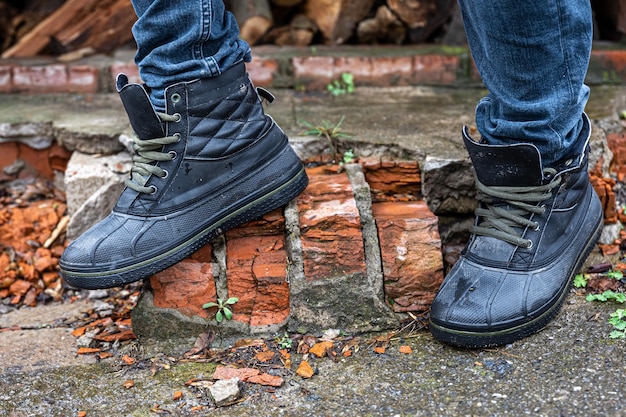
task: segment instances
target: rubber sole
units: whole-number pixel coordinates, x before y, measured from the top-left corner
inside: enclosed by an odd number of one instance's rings
[[[82,272],[69,270],[61,268],[61,273],[67,286],[85,289],[102,289],[125,285],[146,278],[163,270],[186,258],[224,232],[252,220],[256,219],[269,212],[285,205],[300,194],[308,184],[308,178],[303,166],[295,175],[271,191],[267,192],[240,208],[226,211],[227,215],[223,216],[198,232],[181,244],[157,256],[126,267],[110,271],[90,272]]]
[[[592,250],[597,242],[601,233],[603,224],[601,216],[591,237],[576,262],[575,266],[569,276],[566,286],[557,299],[541,314],[532,320],[514,327],[498,331],[490,332],[476,332],[451,329],[437,324],[429,320],[430,333],[438,340],[446,344],[458,347],[467,348],[485,348],[506,345],[531,335],[543,329],[558,313],[573,284],[573,279]]]

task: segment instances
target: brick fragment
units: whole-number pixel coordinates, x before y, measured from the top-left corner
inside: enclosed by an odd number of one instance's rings
[[[154,297],[154,303],[155,307],[176,309],[187,316],[197,316],[208,318],[213,311],[203,309],[202,305],[211,301],[216,302],[217,296],[211,263],[201,262],[188,258],[151,277],[150,281]]]
[[[287,257],[284,247],[284,235],[259,236],[252,234],[248,236],[236,237],[242,233],[236,229],[232,233],[227,231],[226,238],[228,295],[240,299],[232,308],[234,314],[233,319],[255,326],[263,326],[283,323],[289,315],[289,286],[286,279],[286,263]]]
[[[383,264],[384,286],[387,299],[392,302],[393,310],[397,312],[416,311],[426,310],[430,305],[443,279],[443,264],[437,218],[428,208],[423,200],[413,202],[386,202],[373,204],[372,211],[377,223]]]
[[[309,178],[309,186],[297,200],[300,217],[301,237],[303,253],[304,273],[307,280],[312,281],[340,276],[346,276],[356,273],[366,274],[363,243],[363,238],[361,233],[360,216],[353,195],[352,187],[348,176],[344,173],[329,172],[327,166],[308,170]]]

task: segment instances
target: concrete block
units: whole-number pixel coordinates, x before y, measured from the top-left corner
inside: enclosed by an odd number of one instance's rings
[[[92,225],[109,214],[124,186],[123,182],[128,177],[132,164],[130,154],[126,152],[105,156],[90,155],[79,152],[74,152],[68,163],[65,179],[68,211],[71,217],[67,232],[68,238],[73,240]]]

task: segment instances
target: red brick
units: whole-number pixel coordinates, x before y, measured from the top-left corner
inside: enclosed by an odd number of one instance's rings
[[[366,180],[370,186],[373,196],[374,201],[385,201],[391,199],[413,199],[421,197],[421,179],[419,165],[416,161],[384,161],[379,158],[366,158],[360,160]]]
[[[299,213],[305,278],[310,281],[359,273],[366,274],[364,252],[359,213],[357,208],[349,178],[345,173],[329,172],[327,166],[308,170],[309,178],[309,187],[297,198]]]
[[[82,65],[84,66],[70,66],[68,69],[69,83],[67,92],[78,93],[98,93],[98,69],[95,67]]]
[[[372,79],[373,72],[372,61],[370,57],[362,57],[358,56],[354,57],[346,56],[348,57],[338,57],[334,59],[333,66],[334,64],[333,75],[333,79],[339,79],[342,73],[349,73],[353,75],[355,83],[360,83],[369,84]]]
[[[226,237],[228,293],[230,297],[236,297],[240,299],[233,307],[234,319],[255,326],[259,326],[284,323],[289,313],[289,288],[286,278],[286,266],[287,256],[284,247],[284,235],[235,237],[227,231]]]
[[[292,61],[295,83],[297,85],[305,85],[307,89],[314,90],[321,90],[325,89],[327,85],[335,79],[334,58],[322,56],[312,56],[307,57],[293,57]]]
[[[53,64],[52,65],[38,66],[26,67],[28,66],[17,66],[13,67],[13,85],[15,89],[22,92],[37,93],[43,93],[64,92],[68,90],[68,75],[66,65]]]
[[[211,264],[206,262],[199,262],[188,258],[151,277],[150,282],[154,297],[154,305],[158,307],[175,309],[188,316],[198,316],[208,318],[216,312],[202,309],[202,305],[208,302],[215,302],[217,298],[214,278]]]
[[[626,51],[622,50],[594,50],[591,54],[591,60],[593,63],[597,63],[607,72],[614,72],[614,75],[618,77],[622,80],[626,79]],[[616,81],[615,79],[607,81]]]
[[[115,81],[117,75],[121,73],[125,74],[128,78],[130,83],[135,83],[140,84],[143,82],[139,74],[139,69],[135,64],[129,63],[116,63],[111,65],[111,73]]]
[[[275,74],[278,73],[279,68],[278,61],[274,59],[254,57],[252,61],[246,65],[247,69],[254,84],[258,86],[268,87],[273,84]]]
[[[408,85],[412,79],[413,65],[413,58],[406,56],[398,56],[396,57],[391,56],[387,57],[372,57],[372,73],[369,85],[382,87],[389,86],[401,86]]]
[[[398,202],[375,203],[372,208],[378,230],[383,265],[384,285],[386,297],[392,302],[393,310],[397,312],[416,311],[424,311],[429,307],[443,279],[443,264],[437,218],[428,208],[424,201]]]
[[[413,82],[418,83],[430,83],[451,84],[456,81],[456,75],[459,64],[459,57],[455,56],[433,55],[418,55],[414,57],[413,66]]]
[[[1,170],[5,167],[9,166],[14,163],[19,156],[19,148],[18,143],[14,142],[4,142],[0,144],[0,176],[3,175]]]
[[[626,133],[607,133],[606,137],[609,148],[613,154],[613,158],[611,162],[611,171],[618,173],[618,181],[623,181],[626,175]]]
[[[11,92],[13,87],[12,84],[12,67],[7,65],[0,65],[0,93],[7,93]]]

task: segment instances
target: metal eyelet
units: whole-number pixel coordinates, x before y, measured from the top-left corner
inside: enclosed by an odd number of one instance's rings
[[[174,121],[176,123],[180,122],[182,118],[181,114],[180,113],[176,113],[172,115],[176,118]]]
[[[170,151],[167,153],[171,156],[171,160],[172,160],[176,159],[177,155],[177,152],[175,151]]]
[[[175,93],[171,95],[171,100],[173,103],[177,103],[180,102],[182,98],[180,94],[176,93]]]
[[[163,169],[163,174],[161,175],[160,176],[161,179],[164,179],[168,177],[169,175],[169,171],[165,169]]]
[[[150,195],[154,195],[156,194],[158,190],[156,186],[152,185],[149,186],[149,187],[151,191],[149,193]]]
[[[535,231],[539,231],[540,229],[538,221],[537,223],[536,221],[533,227],[534,232]]]
[[[532,240],[528,240],[528,244],[525,247],[525,249],[529,250],[532,249],[533,245],[533,244]]]
[[[177,140],[176,142],[178,142],[176,143],[180,142],[181,138],[181,134],[177,132],[178,133],[174,133],[173,136],[178,139]]]

